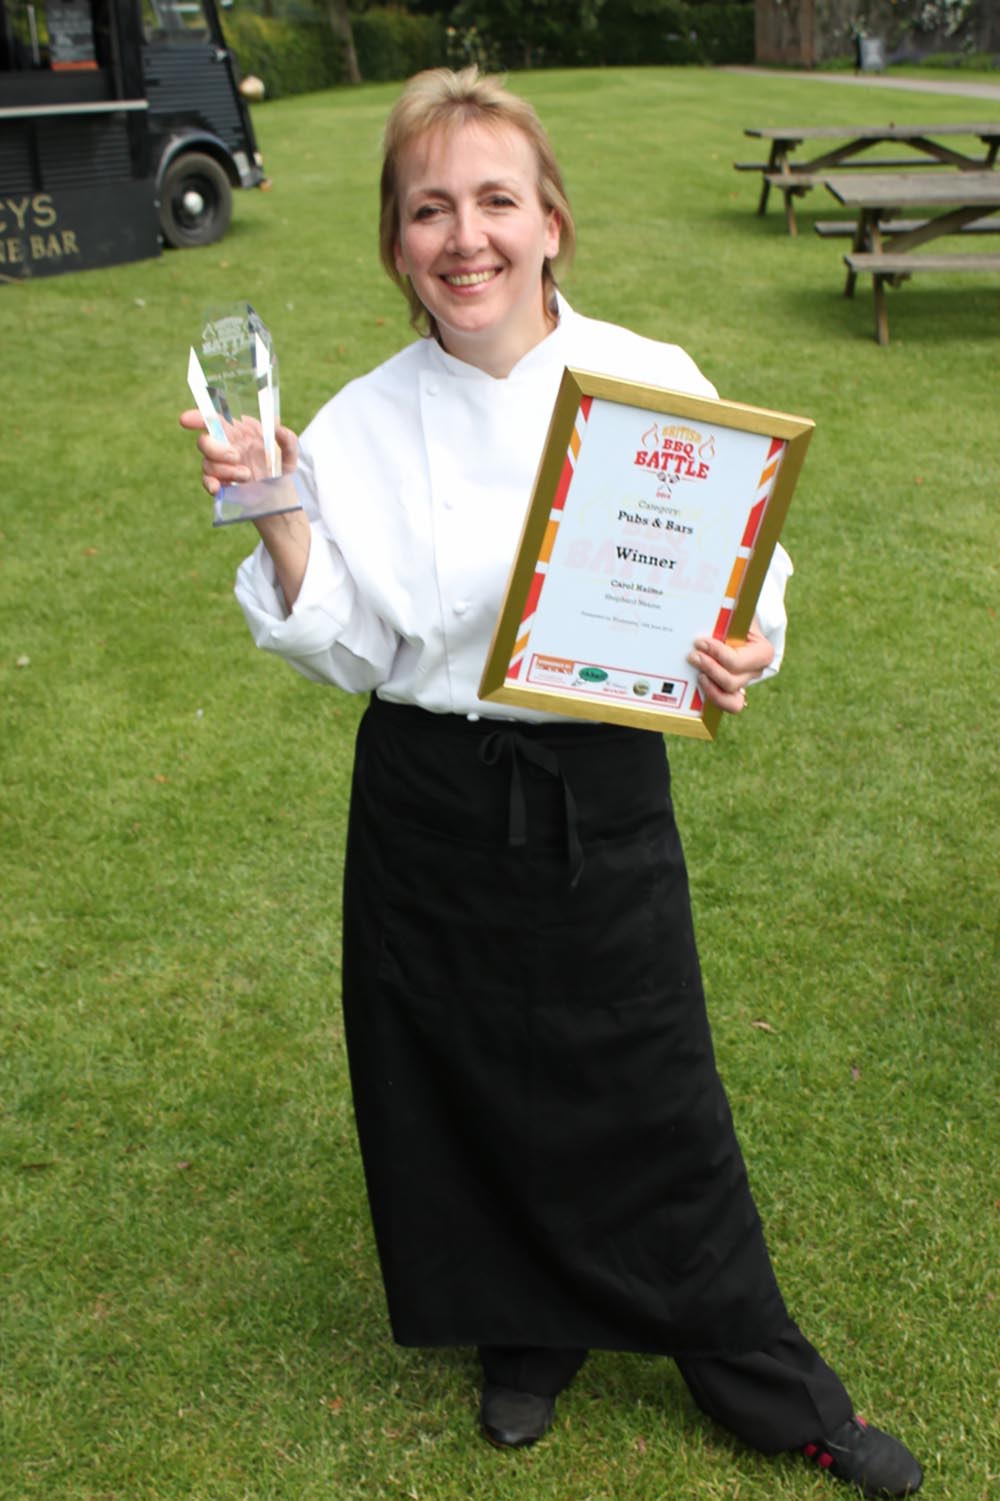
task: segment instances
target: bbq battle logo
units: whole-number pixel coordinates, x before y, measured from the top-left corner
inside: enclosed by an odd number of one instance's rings
[[[661,483],[672,483],[678,480],[704,480],[708,478],[715,455],[714,437],[710,433],[706,439],[695,429],[679,424],[666,424],[655,421],[641,436],[641,446],[636,450],[634,464],[655,473]]]

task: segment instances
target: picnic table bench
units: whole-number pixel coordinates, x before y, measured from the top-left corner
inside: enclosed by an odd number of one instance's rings
[[[856,126],[749,127],[743,134],[771,142],[767,162],[736,162],[735,169],[761,171],[762,184],[757,213],[763,216],[772,187],[783,193],[787,229],[790,235],[797,235],[794,200],[825,180],[831,172],[862,169],[884,173],[906,168],[944,166],[972,172],[992,168],[1000,150],[1000,123],[954,122],[939,124]],[[802,143],[837,142],[806,160],[791,160],[792,154]],[[983,155],[974,155],[947,142],[947,138],[973,136],[983,143]],[[866,155],[873,147],[891,143],[911,154],[904,156],[882,157]]]
[[[857,211],[852,248],[844,258],[847,269],[845,296],[852,298],[858,274],[872,274],[875,317],[875,337],[881,346],[889,343],[886,285],[896,286],[914,274],[970,272],[981,274],[1000,273],[1000,254],[954,253],[914,255],[917,248],[949,235],[967,235],[973,225],[1000,228],[1000,221],[990,217],[1000,213],[1000,171],[962,171],[927,175],[913,172],[894,174],[834,174],[826,178],[826,187],[841,204]],[[913,220],[894,221],[892,215],[915,210],[922,216]]]
[[[814,232],[821,238],[837,238],[854,237],[857,228],[855,220],[840,219],[817,221],[813,225]],[[957,232],[964,235],[969,234],[1000,233],[1000,218],[983,217],[964,224]],[[903,234],[922,227],[924,219],[896,219],[890,218],[881,222],[880,229],[883,234]]]

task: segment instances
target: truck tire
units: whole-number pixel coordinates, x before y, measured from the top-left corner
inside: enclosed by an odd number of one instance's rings
[[[232,191],[225,169],[211,155],[195,152],[188,152],[173,158],[165,173],[160,188],[160,227],[165,243],[178,249],[210,244],[220,239],[228,227],[232,210]]]

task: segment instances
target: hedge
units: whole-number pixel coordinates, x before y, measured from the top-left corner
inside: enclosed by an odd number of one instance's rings
[[[226,13],[224,24],[228,42],[236,56],[243,75],[254,74],[263,80],[269,98],[324,89],[346,83],[342,45],[322,17],[301,13],[273,19],[243,10]],[[403,79],[424,68],[438,66],[446,62],[446,36],[443,22],[437,17],[415,16],[396,8],[370,10],[352,17],[353,38],[362,79],[373,82]]]
[[[393,8],[371,9],[351,18],[356,53],[362,78],[366,81],[391,81],[407,78],[424,69],[443,65],[446,60],[446,35],[444,23],[439,16],[412,15],[404,10]]]
[[[225,14],[224,26],[227,41],[236,56],[242,76],[255,75],[263,81],[268,99],[329,88],[345,81],[343,49],[327,23],[317,18],[286,20],[265,17],[243,11],[235,14],[231,11]]]
[[[686,0],[673,0],[671,5],[640,25],[627,13],[616,19],[614,10],[604,11],[597,27],[588,31],[568,28],[563,43],[554,41],[533,58],[541,66],[623,66],[754,61],[754,7],[746,3],[690,3]],[[310,15],[269,18],[243,11],[226,13],[225,30],[243,73],[259,76],[271,98],[344,84],[343,48],[324,19]],[[351,18],[361,78],[371,82],[401,80],[425,68],[447,64],[457,47],[441,16],[412,15],[398,7],[370,9]],[[504,67],[523,66],[523,58],[509,58],[493,47],[486,26],[479,37],[483,51]]]
[[[621,66],[740,63],[754,62],[754,6],[742,2],[689,4],[684,0],[673,0],[673,4],[638,24],[635,16],[626,14],[617,20],[614,10],[603,11],[595,30],[578,32],[562,58],[546,55],[546,65]]]

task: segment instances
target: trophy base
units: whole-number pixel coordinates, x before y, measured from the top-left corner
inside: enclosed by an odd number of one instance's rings
[[[213,526],[218,527],[285,513],[303,508],[299,492],[297,472],[290,474],[224,487],[214,497]]]

